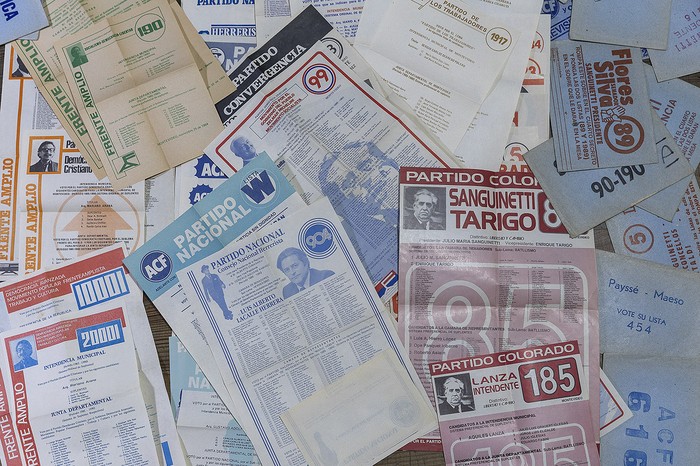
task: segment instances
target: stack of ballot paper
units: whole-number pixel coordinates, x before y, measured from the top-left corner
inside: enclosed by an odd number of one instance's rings
[[[693,294],[700,276],[700,186],[697,181],[700,85],[700,63],[698,4],[689,0],[181,0],[0,0],[0,40],[3,56],[0,103],[0,463],[11,465],[330,465],[399,464],[397,449],[412,463],[489,466],[693,464],[700,451],[698,304]]]

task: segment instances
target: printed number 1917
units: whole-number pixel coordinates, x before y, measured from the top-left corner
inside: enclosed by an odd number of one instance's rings
[[[504,45],[508,42],[508,38],[499,34],[494,32],[490,36],[492,41],[499,43],[500,45]]]

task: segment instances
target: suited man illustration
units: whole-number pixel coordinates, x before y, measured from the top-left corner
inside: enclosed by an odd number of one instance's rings
[[[443,415],[474,411],[474,404],[473,397],[464,399],[465,389],[464,383],[456,377],[448,377],[443,384],[443,389],[444,399],[439,400],[438,405],[440,414]]]
[[[234,155],[240,158],[243,162],[244,166],[250,162],[258,155],[254,146],[248,138],[244,136],[239,136],[234,139],[230,144],[230,148]]]
[[[438,198],[434,193],[427,189],[420,189],[414,194],[414,198],[412,211],[412,215],[404,214],[404,229],[417,230],[444,230],[445,226],[439,219],[433,216],[434,211],[438,205]]]
[[[309,259],[304,252],[297,248],[291,247],[282,251],[277,259],[277,268],[285,274],[290,281],[283,289],[283,297],[286,299],[315,284],[335,274],[330,270],[318,270],[310,267]]]
[[[58,163],[52,160],[56,149],[54,143],[50,141],[43,141],[40,145],[37,151],[37,156],[40,160],[30,166],[29,171],[33,173],[52,172],[58,172]]]
[[[233,313],[228,309],[223,291],[226,287],[226,286],[217,274],[212,274],[207,264],[201,266],[201,271],[204,275],[201,280],[202,286],[204,290],[206,299],[209,303],[213,299],[221,309],[225,319],[229,320],[233,320]]]
[[[38,364],[37,360],[31,357],[33,351],[33,347],[31,343],[27,340],[23,339],[18,341],[15,347],[15,350],[18,362],[14,364],[14,371],[20,371],[26,368],[34,366]]]

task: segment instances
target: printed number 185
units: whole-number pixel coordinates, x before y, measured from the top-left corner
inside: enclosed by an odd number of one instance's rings
[[[566,358],[562,359],[522,365],[518,367],[524,402],[529,403],[554,399],[581,395],[581,387],[577,367],[577,361],[573,358]]]

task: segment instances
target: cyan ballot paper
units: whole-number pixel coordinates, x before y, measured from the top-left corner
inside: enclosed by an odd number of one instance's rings
[[[700,456],[700,406],[697,389],[700,384],[700,358],[677,358],[611,354],[604,357],[604,369],[632,411],[633,417],[601,439],[601,465],[638,466],[696,465]]]
[[[2,0],[0,3],[0,45],[7,43],[15,39],[20,38],[48,26],[48,20],[43,8],[41,0]]]
[[[562,465],[596,466],[600,464],[591,417],[587,386],[578,345],[576,340],[432,363],[430,367],[446,464],[450,465],[487,466],[502,464],[537,466]]]
[[[178,271],[206,256],[217,251],[246,232],[252,232],[279,219],[305,205],[285,177],[274,165],[267,155],[260,155],[220,186],[207,195],[149,241],[126,258],[124,262],[139,285],[146,293],[188,350],[226,405],[231,410],[231,402],[224,387],[207,343],[201,334],[197,320],[193,315],[176,275]]]
[[[552,107],[551,118],[558,168],[562,171],[568,171],[641,164],[658,162],[654,146],[654,133],[649,100],[640,51],[636,48],[582,42],[558,41],[552,43]]]
[[[700,323],[700,298],[696,292],[700,287],[700,276],[695,273],[603,251],[596,251],[599,285],[600,349],[602,353],[621,353],[639,355],[664,355],[676,357],[700,357],[700,342],[696,336]]]

